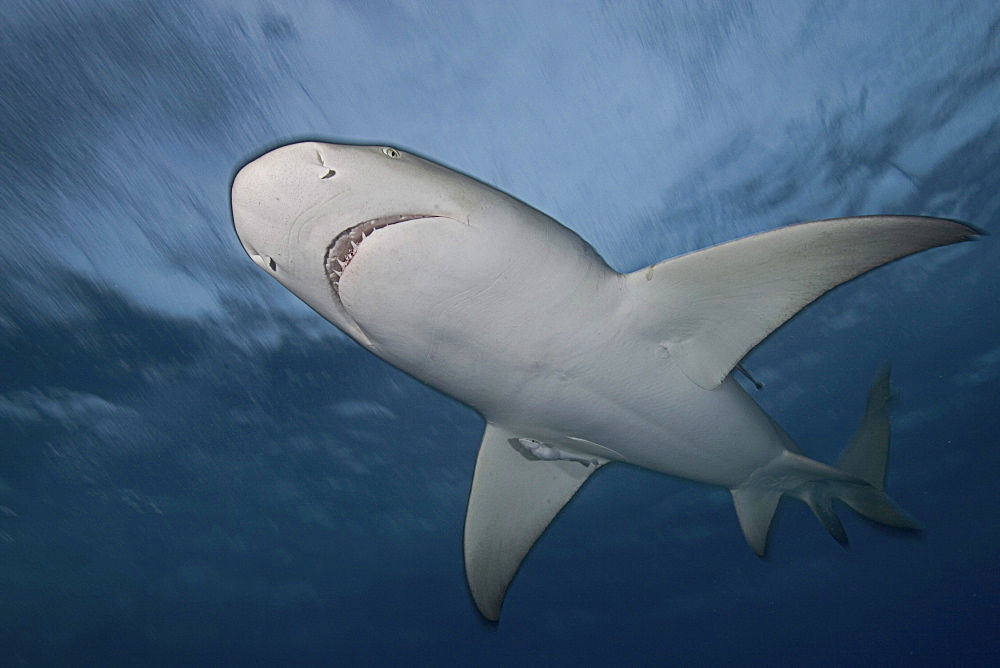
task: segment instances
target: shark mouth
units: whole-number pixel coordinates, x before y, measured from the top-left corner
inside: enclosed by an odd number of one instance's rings
[[[376,230],[395,224],[413,220],[438,217],[428,214],[404,214],[385,216],[366,221],[342,231],[333,241],[328,248],[325,257],[325,268],[328,279],[335,293],[339,294],[339,281],[348,265],[355,255],[362,241],[369,236]]]

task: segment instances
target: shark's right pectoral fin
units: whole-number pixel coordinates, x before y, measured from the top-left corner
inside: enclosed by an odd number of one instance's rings
[[[538,459],[517,443],[517,438],[525,436],[488,423],[477,460],[465,525],[464,547],[466,573],[471,593],[480,612],[489,620],[498,620],[507,587],[530,548],[559,511],[600,464],[569,460]]]
[[[750,349],[808,304],[827,291],[878,266],[922,250],[971,239],[978,234],[973,228],[952,220],[907,216],[869,216],[818,221],[780,228],[670,259],[627,276],[627,286],[641,332],[666,350],[689,379],[705,389],[716,388]]]

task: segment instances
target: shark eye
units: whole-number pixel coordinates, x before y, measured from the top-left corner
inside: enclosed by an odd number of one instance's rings
[[[399,152],[395,149],[389,147],[385,147],[381,149],[385,155],[391,158],[399,158],[400,156]]]

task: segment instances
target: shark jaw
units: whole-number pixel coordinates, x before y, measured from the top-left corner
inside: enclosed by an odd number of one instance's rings
[[[331,243],[327,249],[324,261],[327,276],[335,295],[339,298],[339,282],[349,264],[356,254],[362,242],[377,230],[399,223],[415,220],[441,218],[430,214],[399,214],[380,217],[368,220],[343,230]]]

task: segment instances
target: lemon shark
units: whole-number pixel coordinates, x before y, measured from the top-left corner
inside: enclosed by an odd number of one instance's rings
[[[303,142],[281,146],[248,163],[235,176],[232,188],[232,216],[242,246],[258,266],[366,349],[418,379],[476,409],[486,420],[471,487],[463,536],[467,582],[479,611],[488,619],[497,621],[508,586],[533,543],[589,476],[608,462],[622,462],[730,490],[743,534],[754,552],[763,556],[773,514],[782,495],[805,501],[837,541],[847,540],[832,505],[835,499],[877,523],[912,529],[917,524],[884,493],[889,441],[888,370],[876,376],[861,425],[834,467],[808,458],[731,375],[746,353],[806,305],[830,289],[876,267],[919,251],[971,239],[977,231],[954,220],[907,216],[870,216],[834,219],[787,226],[663,261],[634,273],[618,274],[576,233],[523,202],[459,172],[391,147]]]

